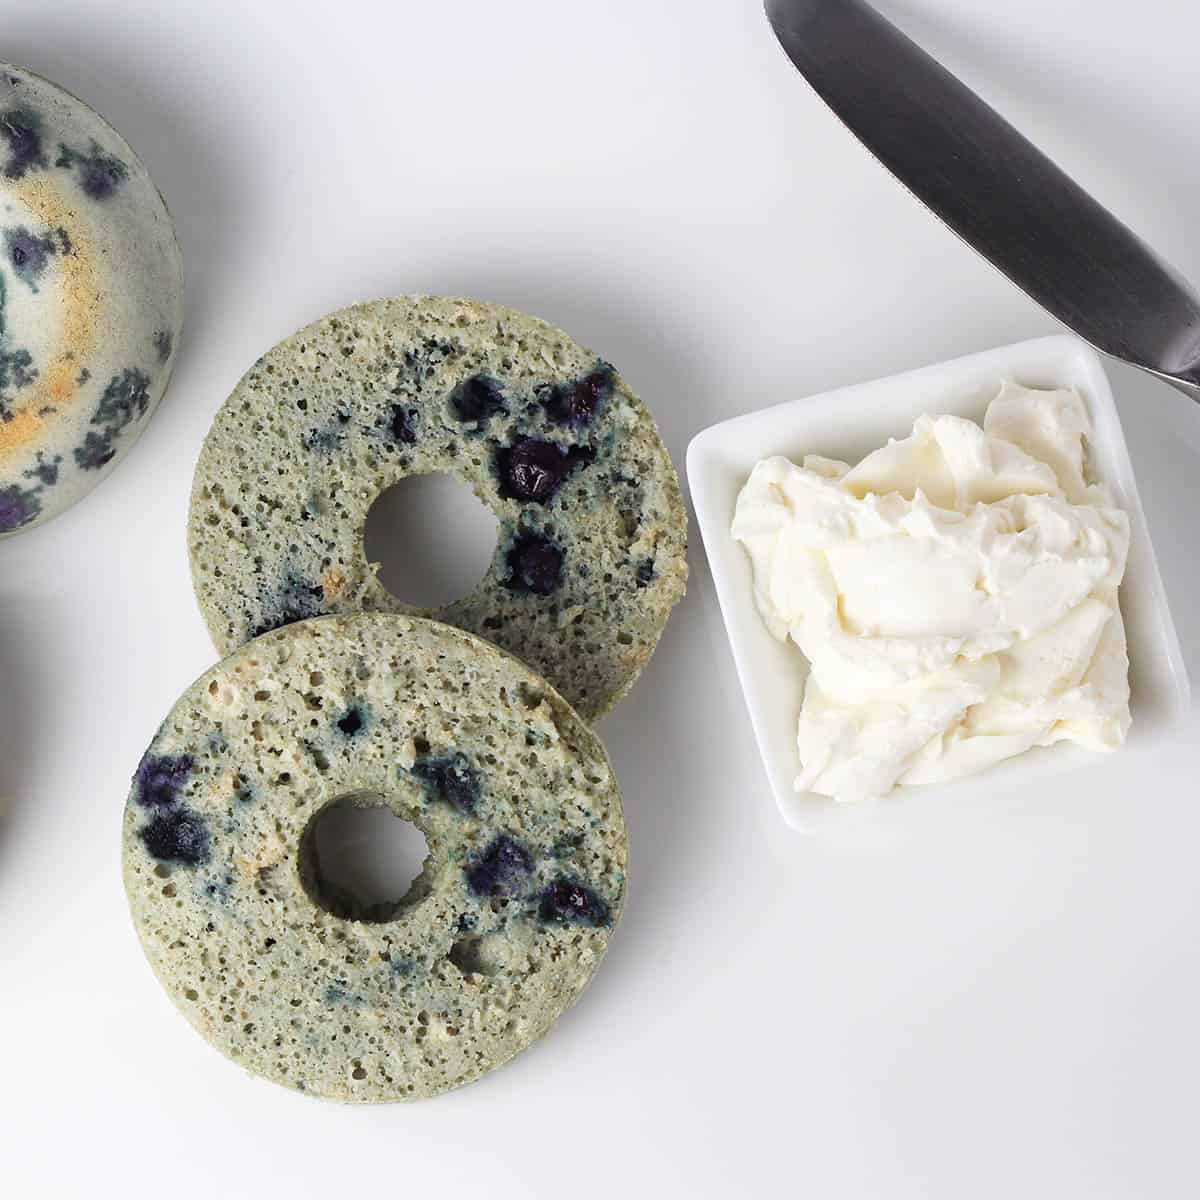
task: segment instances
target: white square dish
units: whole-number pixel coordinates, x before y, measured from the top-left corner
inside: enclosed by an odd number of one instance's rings
[[[1119,599],[1126,624],[1131,670],[1133,727],[1130,744],[1155,736],[1188,717],[1191,708],[1190,685],[1146,523],[1111,388],[1097,353],[1069,335],[1025,342],[775,406],[712,426],[692,439],[687,455],[687,472],[693,502],[738,673],[766,773],[785,821],[800,829],[821,825],[853,808],[861,819],[864,807],[897,806],[911,797],[949,789],[964,792],[978,776],[946,784],[901,789],[869,805],[839,805],[824,797],[792,790],[799,767],[795,731],[807,672],[807,662],[795,644],[778,642],[769,634],[755,606],[749,557],[729,533],[737,495],[758,460],[778,453],[798,462],[809,452],[854,463],[892,437],[905,437],[919,415],[951,413],[982,422],[984,411],[1005,378],[1033,387],[1076,387],[1087,403],[1096,434],[1088,449],[1097,476],[1109,485],[1131,522],[1131,548]],[[1006,779],[1015,787],[1096,758],[1084,750],[1059,745],[1029,752],[986,772],[987,779]]]

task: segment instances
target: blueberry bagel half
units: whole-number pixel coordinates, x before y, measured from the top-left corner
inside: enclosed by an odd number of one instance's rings
[[[620,792],[603,747],[590,728],[546,682],[513,657],[476,637],[443,624],[388,614],[357,614],[297,622],[240,648],[190,686],[168,715],[133,774],[122,826],[124,881],[137,933],[158,980],[194,1027],[220,1051],[255,1074],[316,1096],[360,1102],[418,1100],[471,1081],[510,1059],[542,1035],[580,994],[604,957],[625,900],[627,847]],[[322,855],[321,823],[335,809],[384,808],[420,829],[429,848],[423,869],[403,894],[365,901]]]
[[[210,632],[223,653],[273,628],[321,614],[376,611],[428,616],[480,635],[523,659],[542,674],[590,721],[605,712],[630,688],[651,655],[686,582],[686,516],[675,472],[651,416],[611,365],[545,322],[503,307],[459,298],[403,297],[360,305],[328,316],[282,342],[254,365],[219,412],[200,455],[191,499],[189,543],[195,589]],[[446,473],[466,483],[498,518],[498,540],[488,571],[470,594],[438,610],[414,607],[388,593],[363,547],[367,515],[376,497],[405,476]]]

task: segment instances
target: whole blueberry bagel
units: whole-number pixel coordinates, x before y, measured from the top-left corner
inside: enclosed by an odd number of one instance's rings
[[[153,740],[134,776],[123,825],[124,878],[134,922],[152,967],[174,1002],[213,1045],[252,1072],[312,1094],[350,1102],[425,1098],[474,1079],[509,1059],[544,1033],[585,987],[605,952],[623,904],[627,849],[620,794],[602,744],[562,698],[522,663],[478,638],[439,623],[381,613],[307,620],[258,638],[207,672],[180,699]],[[322,812],[337,805],[385,806],[423,831],[430,849],[423,870],[404,897],[367,909],[322,876],[313,826]]]
[[[0,539],[31,529],[66,510],[106,478],[147,426],[163,395],[174,365],[183,319],[182,263],[174,229],[161,195],[131,147],[103,118],[58,86],[24,69],[0,63]]]
[[[542,674],[590,721],[605,712],[628,690],[649,658],[686,583],[686,516],[673,467],[650,414],[609,364],[544,322],[500,306],[459,299],[405,296],[357,306],[326,317],[277,345],[251,369],[220,411],[200,455],[191,500],[189,540],[195,591],[212,636],[222,653],[289,621],[330,613],[380,611],[430,616],[478,634],[520,657]],[[499,540],[488,572],[470,595],[441,609],[423,610],[404,604],[387,592],[363,550],[367,513],[380,493],[405,476],[439,472],[464,480],[499,519]]]

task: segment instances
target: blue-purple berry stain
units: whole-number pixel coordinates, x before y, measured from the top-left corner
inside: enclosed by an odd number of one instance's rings
[[[14,107],[0,116],[0,136],[6,145],[7,155],[3,171],[5,178],[12,180],[20,180],[32,169],[45,168],[47,164],[41,133],[42,120],[36,112]]]
[[[4,274],[0,271],[0,422],[11,421],[15,414],[18,394],[36,380],[38,372],[29,349],[14,342],[8,328],[7,311],[8,289]]]
[[[114,156],[105,152],[97,142],[93,141],[85,153],[60,143],[58,156],[55,163],[56,167],[76,170],[79,183],[86,195],[95,200],[106,201],[129,176],[129,169],[126,164]]]
[[[595,926],[606,925],[609,921],[609,907],[595,892],[578,882],[565,878],[557,878],[542,893],[539,906],[539,915],[546,921]]]
[[[448,804],[462,814],[472,814],[481,799],[481,782],[479,773],[470,764],[466,756],[459,751],[449,755],[419,759],[412,767],[412,773],[423,785],[427,795],[431,798]]]
[[[389,428],[390,438],[394,443],[402,445],[414,445],[417,439],[413,409],[397,404],[392,406]]]
[[[210,837],[206,823],[200,816],[184,808],[171,808],[157,814],[139,831],[139,835],[148,852],[159,861],[193,867],[208,861],[210,854]]]
[[[480,898],[513,898],[523,893],[534,868],[533,857],[525,847],[508,835],[499,835],[489,845],[483,853],[469,862],[465,871],[466,884],[472,893]],[[460,928],[464,928],[460,917]]]
[[[147,752],[139,764],[135,775],[136,801],[144,808],[155,808],[176,804],[194,768],[194,760],[190,755],[160,756]]]
[[[533,533],[522,533],[515,538],[507,554],[508,586],[511,590],[543,596],[551,595],[560,588],[562,582],[564,555],[562,548],[552,540],[542,535]]]
[[[250,629],[249,637],[253,638],[295,622],[320,615],[324,595],[323,588],[294,576],[288,576],[275,596],[271,614]]]
[[[456,419],[465,424],[474,424],[480,427],[485,425],[494,417],[507,414],[508,410],[500,383],[487,375],[475,375],[466,379],[453,390],[449,399],[449,405]]]
[[[47,461],[44,451],[38,451],[36,457],[35,465],[24,472],[24,476],[29,479],[36,479],[44,487],[51,487],[57,482],[62,459],[62,455],[55,455],[53,459]]]
[[[86,470],[93,470],[107,464],[115,456],[119,437],[126,427],[146,414],[150,401],[150,379],[145,373],[135,368],[129,368],[111,378],[102,395],[90,422],[98,429],[88,431],[82,444],[73,451],[76,465]]]
[[[583,428],[591,424],[601,407],[612,395],[615,387],[615,372],[611,365],[602,362],[596,369],[572,383],[556,385],[549,389],[544,404],[548,417],[555,423],[577,429]]]
[[[588,447],[566,447],[554,442],[523,436],[510,445],[497,451],[496,461],[501,493],[506,498],[545,505],[551,501],[572,473],[581,466],[591,462],[595,453]]]
[[[134,793],[136,802],[152,814],[149,822],[140,829],[138,835],[149,853],[162,862],[194,867],[208,860],[211,838],[204,818],[190,810],[181,801],[182,793],[194,769],[194,759],[189,755],[156,755],[146,752],[134,775]]]
[[[0,486],[0,533],[13,532],[32,521],[40,511],[40,503],[36,490],[22,487],[18,485]]]
[[[349,707],[343,716],[336,721],[336,725],[340,733],[348,739],[353,739],[365,731],[367,723],[367,715],[363,706],[355,704]]]
[[[45,271],[51,258],[59,251],[59,241],[50,236],[40,236],[23,225],[4,230],[4,245],[7,258],[18,278],[34,292],[38,291],[38,281]],[[69,239],[64,231],[62,237],[69,248]]]

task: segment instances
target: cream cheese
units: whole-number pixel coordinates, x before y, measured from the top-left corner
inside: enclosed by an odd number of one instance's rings
[[[793,640],[811,664],[799,721],[800,789],[847,800],[883,795],[897,785],[942,781],[966,775],[1037,746],[1067,740],[1095,750],[1111,750],[1123,743],[1130,724],[1127,654],[1118,594],[1129,547],[1129,522],[1104,485],[1089,478],[1086,465],[1087,410],[1076,391],[1036,391],[1006,382],[987,410],[983,426],[955,416],[920,417],[910,436],[877,450],[855,466],[810,454],[800,467],[780,456],[760,461],[738,497],[732,532],[751,556],[757,607],[774,637]]]

